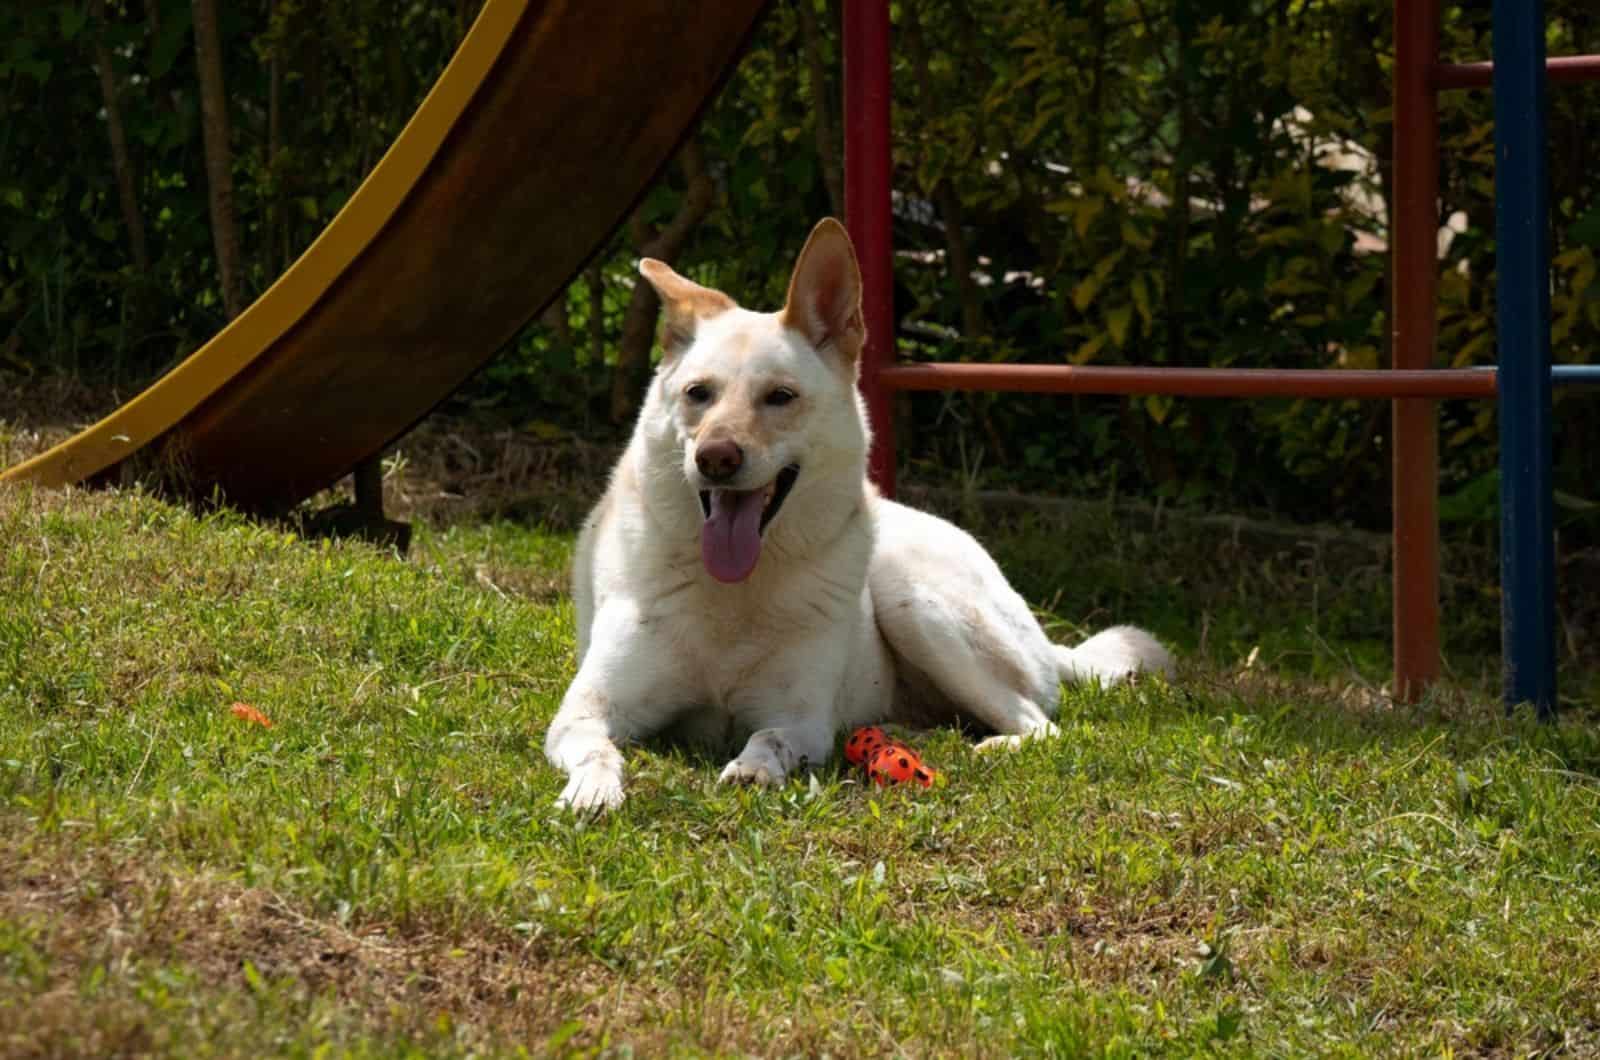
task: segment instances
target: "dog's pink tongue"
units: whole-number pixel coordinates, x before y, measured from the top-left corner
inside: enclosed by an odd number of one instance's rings
[[[763,508],[762,491],[712,490],[710,496],[711,511],[702,528],[701,541],[703,562],[708,572],[719,581],[729,583],[741,581],[750,575],[757,563],[761,547],[760,524]]]

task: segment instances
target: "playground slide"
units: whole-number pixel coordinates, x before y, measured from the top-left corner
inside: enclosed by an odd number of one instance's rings
[[[114,477],[120,468],[149,468],[191,494],[222,493],[232,505],[251,511],[278,511],[329,485],[405,433],[500,349],[565,286],[622,220],[670,157],[741,51],[765,0],[631,0],[626,5],[579,0],[488,0],[457,53],[396,142],[325,231],[268,291],[210,341],[135,399],[64,443],[0,475],[0,481],[30,481],[53,486]]]

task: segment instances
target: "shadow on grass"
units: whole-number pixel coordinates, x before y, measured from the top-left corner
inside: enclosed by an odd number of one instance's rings
[[[1396,703],[1370,684],[1332,683],[1261,669],[1227,671],[1192,659],[1166,693],[1139,698],[1150,728],[1191,728],[1209,721],[1230,725],[1247,718],[1255,747],[1271,755],[1305,752],[1356,757],[1406,746],[1462,765],[1511,749],[1549,758],[1550,767],[1587,779],[1600,777],[1600,711],[1588,704],[1570,703],[1553,724],[1539,722],[1530,707],[1520,707],[1508,716],[1498,698],[1456,685],[1437,686],[1416,704]],[[1115,723],[1116,693],[1090,699],[1076,717],[1092,722]]]

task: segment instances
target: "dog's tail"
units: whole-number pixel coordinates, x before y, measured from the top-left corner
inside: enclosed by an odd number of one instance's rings
[[[1170,678],[1174,672],[1173,656],[1153,635],[1137,627],[1123,625],[1109,628],[1096,634],[1074,647],[1054,645],[1060,679],[1069,683],[1096,681],[1104,685],[1117,683],[1137,673],[1157,673]]]

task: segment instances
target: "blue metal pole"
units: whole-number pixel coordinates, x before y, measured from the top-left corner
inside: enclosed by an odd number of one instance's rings
[[[1556,386],[1600,386],[1600,365],[1555,365],[1552,370],[1552,383]]]
[[[1540,719],[1552,719],[1556,707],[1552,445],[1552,380],[1549,323],[1546,144],[1546,87],[1543,0],[1493,0],[1493,92],[1495,115],[1497,262],[1497,306],[1501,488],[1502,617],[1505,701],[1508,711],[1519,703],[1532,703]]]

